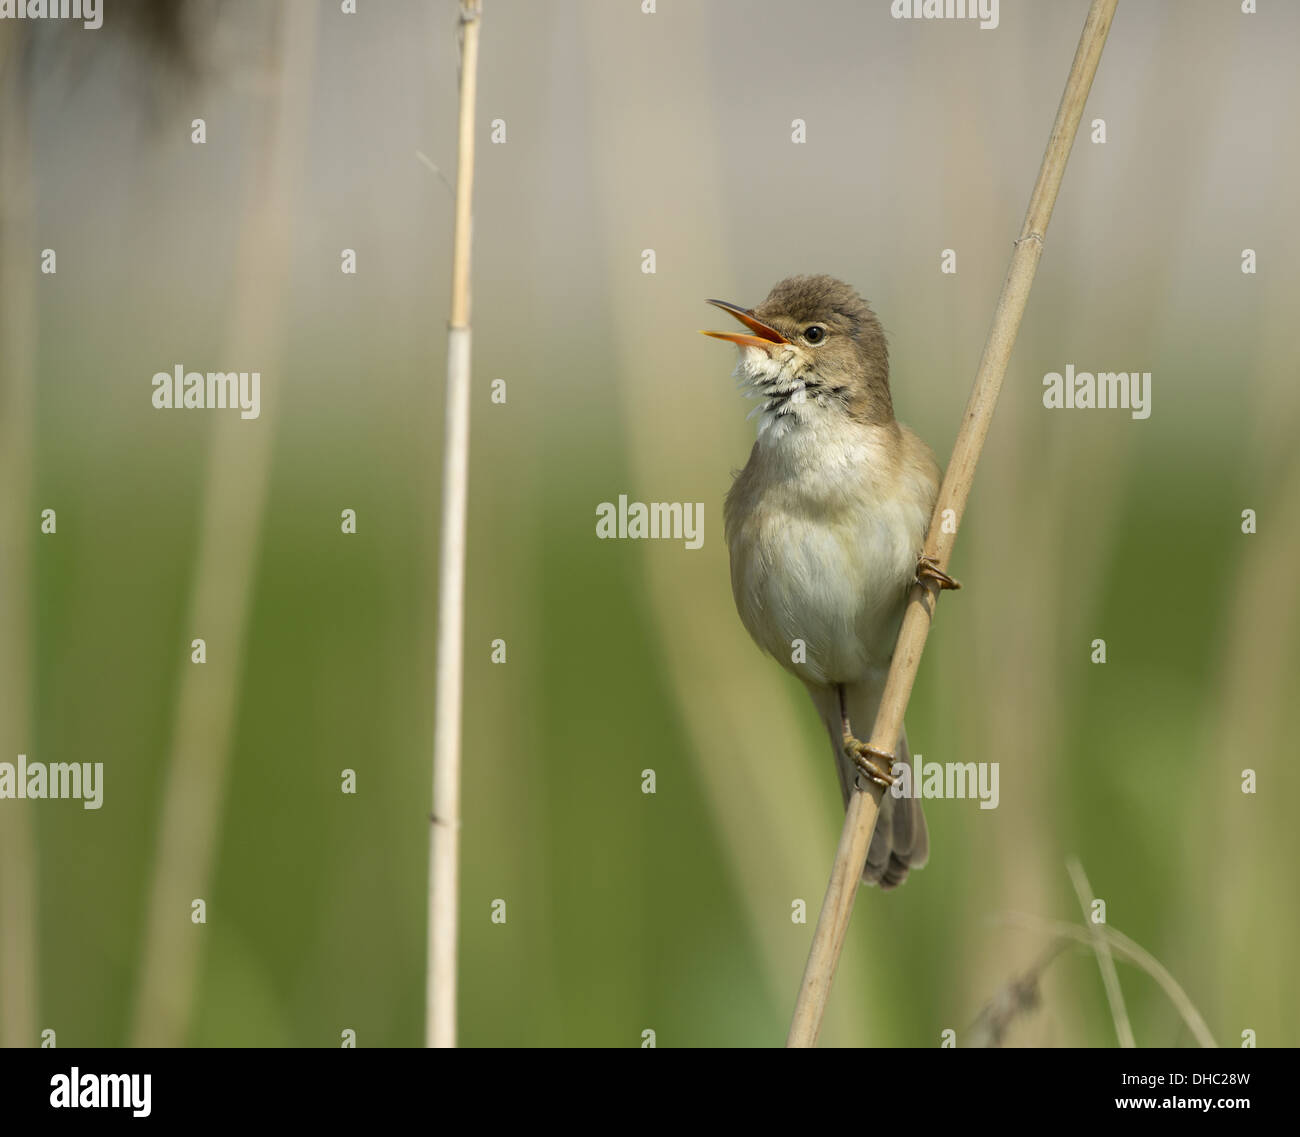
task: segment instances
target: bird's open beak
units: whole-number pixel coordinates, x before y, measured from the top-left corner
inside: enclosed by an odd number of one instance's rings
[[[787,344],[791,342],[774,329],[753,317],[751,309],[745,309],[730,303],[710,298],[707,302],[728,312],[752,331],[755,335],[748,335],[741,333],[710,331],[702,331],[702,334],[734,343],[741,346],[752,346],[768,349],[775,345]]]

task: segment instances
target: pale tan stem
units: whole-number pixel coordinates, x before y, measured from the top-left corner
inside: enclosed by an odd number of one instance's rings
[[[0,23],[0,707],[0,760],[14,763],[21,752],[38,761],[33,745],[34,536],[40,520],[32,492],[35,462],[37,307],[33,279],[38,270],[33,217],[36,194],[28,119],[30,108],[23,82],[24,21]],[[39,972],[37,925],[39,887],[33,800],[6,801],[0,827],[0,1047],[37,1047]]]
[[[426,1004],[426,1046],[453,1047],[456,1043],[458,901],[465,569],[470,399],[470,279],[476,83],[481,0],[466,0],[461,6],[460,116],[445,410],[438,609],[438,626],[433,767],[433,808],[430,846]]]
[[[223,834],[222,826],[258,560],[258,545],[267,506],[275,424],[280,420],[277,384],[267,384],[257,423],[224,416],[215,423],[202,496],[198,541],[184,643],[193,635],[219,645],[201,667],[192,662],[187,648],[177,647],[178,691],[154,855],[132,1035],[133,1046],[176,1048],[189,1040],[202,964],[206,925],[191,923],[193,900],[210,900]],[[267,374],[282,357],[282,329],[292,221],[302,166],[302,142],[311,116],[317,4],[296,0],[277,9],[269,52],[276,77],[263,130],[247,171],[240,240],[234,263],[237,285],[222,359],[258,361]]]
[[[1061,181],[1118,0],[1093,0],[1088,14],[1012,260],[995,312],[966,411],[940,491],[924,550],[941,570],[945,570],[1026,304]],[[815,1046],[883,792],[873,785],[853,793],[797,1000],[787,1046]],[[890,753],[895,749],[939,590],[933,583],[913,588],[870,742],[876,748]]]
[[[1092,946],[1099,965],[1119,1042],[1122,1048],[1135,1048],[1136,1044],[1124,1001],[1109,942],[1101,926],[1092,922],[1090,909],[1094,898],[1089,881],[1079,860],[1072,856],[1066,864],[1081,907],[1083,919],[1090,932]]]

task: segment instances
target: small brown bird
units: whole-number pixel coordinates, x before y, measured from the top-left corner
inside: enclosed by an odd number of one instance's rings
[[[741,348],[736,375],[758,405],[757,441],[725,500],[725,518],[733,594],[741,620],[758,645],[804,682],[827,728],[846,805],[859,773],[882,785],[893,785],[895,762],[912,763],[904,732],[894,754],[874,750],[854,734],[872,730],[911,585],[926,576],[946,589],[960,586],[921,555],[940,481],[940,469],[928,445],[894,417],[885,336],[875,313],[850,285],[821,274],[785,279],[753,310],[710,299],[750,329],[747,333],[706,332]],[[892,889],[928,860],[928,834],[920,800],[884,793],[862,880]]]

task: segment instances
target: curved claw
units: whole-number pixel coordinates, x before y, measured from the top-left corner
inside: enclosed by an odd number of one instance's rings
[[[845,751],[855,764],[873,783],[886,789],[896,784],[897,780],[891,773],[892,766],[895,761],[895,755],[875,748],[850,737],[845,739]]]
[[[938,567],[936,559],[928,554],[924,554],[919,558],[916,573],[916,581],[921,584],[928,580],[933,581],[938,584],[940,590],[958,590],[962,587],[961,583],[950,576]]]

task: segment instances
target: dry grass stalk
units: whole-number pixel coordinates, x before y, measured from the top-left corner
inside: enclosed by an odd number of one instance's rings
[[[1043,974],[1071,942],[1068,938],[1058,938],[1043,951],[1037,961],[1023,973],[1015,976],[999,989],[981,1011],[968,1032],[967,1047],[972,1048],[1000,1048],[1016,1020],[1038,1008],[1041,998],[1040,986]]]
[[[461,6],[460,112],[445,415],[439,580],[432,823],[430,846],[428,956],[426,996],[426,1046],[451,1047],[456,1044],[456,999],[464,605],[469,431],[470,351],[470,268],[476,84],[481,0],[465,0]]]
[[[1217,1048],[1218,1045],[1201,1015],[1181,986],[1158,960],[1133,940],[1109,926],[1099,924],[1097,928],[1112,950],[1128,961],[1142,968],[1159,984],[1180,1014],[1199,1045],[1205,1048]],[[1073,924],[1030,916],[1012,916],[1010,922],[1044,931],[1089,946],[1093,945],[1093,932]]]
[[[1094,895],[1080,861],[1072,856],[1066,863],[1081,907],[1083,919],[1090,933],[1092,946],[1100,968],[1119,1042],[1122,1048],[1134,1048],[1136,1044],[1124,1001],[1108,938],[1103,933],[1103,926],[1092,922],[1090,908]]]
[[[972,392],[940,491],[924,552],[945,570],[1043,248],[1044,238],[1071,149],[1118,0],[1093,0],[1089,11],[1023,225],[986,342]],[[815,1046],[837,962],[847,930],[866,853],[876,821],[882,790],[876,786],[853,793],[799,993],[787,1046]],[[914,589],[903,622],[878,716],[870,739],[872,747],[892,753],[902,730],[903,717],[930,626],[937,589],[918,584]]]

